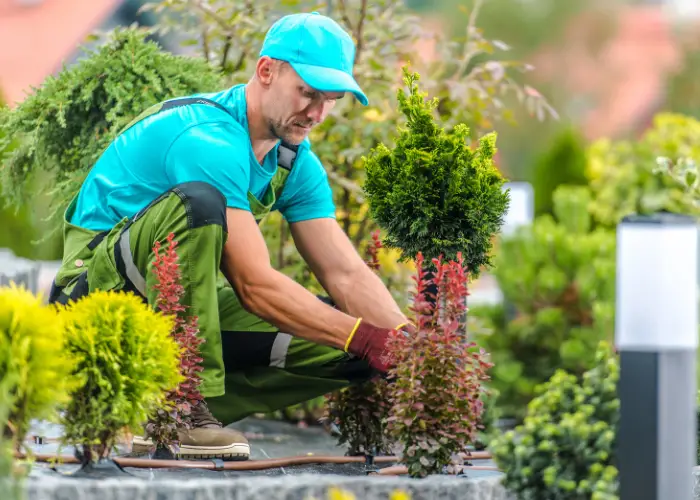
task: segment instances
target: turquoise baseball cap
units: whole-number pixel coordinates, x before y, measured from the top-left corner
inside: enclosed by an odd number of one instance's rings
[[[353,76],[353,69],[356,48],[350,35],[334,20],[317,12],[286,15],[275,22],[267,33],[259,56],[266,56],[288,62],[306,84],[319,91],[332,92],[351,92],[361,104],[367,106],[368,100]]]

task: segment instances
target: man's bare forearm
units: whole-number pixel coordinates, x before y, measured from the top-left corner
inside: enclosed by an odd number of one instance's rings
[[[272,270],[258,280],[242,285],[237,290],[242,303],[249,312],[278,327],[282,331],[316,343],[343,349],[350,333],[355,325],[357,319],[324,303],[302,286],[279,272]]]
[[[388,328],[393,328],[408,321],[396,302],[379,277],[367,267],[363,265],[354,272],[344,275],[329,277],[324,285],[334,301],[342,310],[355,317],[361,317],[367,321],[379,327]]]

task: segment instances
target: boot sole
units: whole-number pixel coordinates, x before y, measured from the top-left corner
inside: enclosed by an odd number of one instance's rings
[[[185,459],[200,459],[215,458],[226,459],[236,461],[244,461],[249,459],[250,455],[250,448],[249,444],[241,443],[234,443],[234,444],[222,446],[202,447],[186,445],[180,445],[178,453],[174,453],[176,458]],[[137,453],[148,453],[153,445],[151,440],[143,439],[142,437],[134,436],[132,444],[132,452]]]

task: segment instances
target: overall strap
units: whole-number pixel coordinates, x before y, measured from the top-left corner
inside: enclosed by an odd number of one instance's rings
[[[225,112],[233,117],[232,113],[225,107],[217,102],[206,98],[198,97],[185,97],[170,100],[154,105],[144,111],[119,132],[124,132],[140,121],[148,117],[167,110],[183,106],[195,104],[201,104],[215,107]],[[286,170],[288,175],[292,168],[298,153],[298,147],[282,141],[279,146],[278,151],[278,166]]]

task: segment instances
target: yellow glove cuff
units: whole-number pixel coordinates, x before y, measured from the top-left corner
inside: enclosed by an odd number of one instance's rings
[[[345,352],[348,352],[348,349],[351,342],[362,320],[362,318],[358,318],[348,338],[347,339],[344,349]]]

